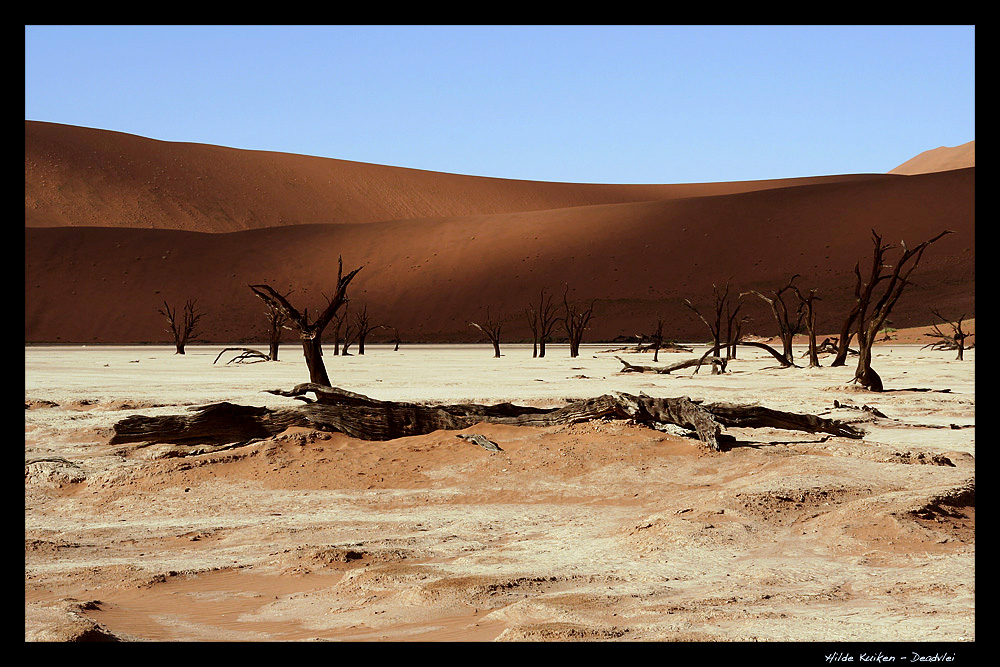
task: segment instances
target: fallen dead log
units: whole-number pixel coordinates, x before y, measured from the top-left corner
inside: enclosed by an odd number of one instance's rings
[[[703,363],[722,364],[724,360],[715,356],[688,359],[665,366],[651,366],[631,364],[620,357],[614,356],[618,361],[622,363],[624,367],[618,372],[625,373],[630,372],[668,374],[674,371],[694,366],[699,368]]]
[[[224,402],[189,408],[190,415],[171,415],[150,417],[141,415],[130,416],[114,424],[110,444],[141,442],[169,443],[182,445],[223,444],[266,438],[277,434],[292,426],[309,426],[308,420],[293,410],[273,410],[263,407],[246,406]]]
[[[828,434],[851,438],[862,438],[865,432],[849,424],[812,415],[783,412],[762,407],[723,403],[705,404],[687,397],[660,398],[616,392],[588,399],[573,401],[559,408],[541,408],[502,403],[492,405],[470,404],[434,405],[379,400],[337,388],[304,382],[290,390],[267,390],[273,394],[303,400],[302,406],[275,409],[220,403],[192,409],[193,414],[153,417],[133,416],[114,424],[111,444],[142,442],[194,444],[248,441],[273,436],[291,426],[305,426],[321,430],[341,432],[358,439],[381,441],[444,430],[462,430],[483,422],[536,427],[563,425],[601,419],[630,419],[635,423],[654,427],[664,424],[672,424],[694,432],[700,441],[715,450],[720,450],[720,435],[724,427],[766,427]]]

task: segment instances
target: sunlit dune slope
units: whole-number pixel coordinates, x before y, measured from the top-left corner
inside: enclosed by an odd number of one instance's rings
[[[361,223],[446,216],[466,216],[733,193],[802,184],[894,178],[886,175],[840,175],[781,180],[691,184],[639,185],[552,183],[458,175],[275,152],[242,150],[202,144],[165,142],[117,132],[25,120],[25,227],[74,227],[89,226],[221,232],[313,223]]]

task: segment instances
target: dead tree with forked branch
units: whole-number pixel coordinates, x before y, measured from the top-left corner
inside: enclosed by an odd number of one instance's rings
[[[350,305],[345,305],[344,309],[340,315],[334,319],[336,324],[335,331],[335,355],[346,356],[350,355],[349,348],[357,339],[357,330],[354,322],[349,316],[348,309]],[[343,338],[339,335],[343,332]]]
[[[727,313],[726,319],[727,323],[726,345],[727,343],[726,359],[735,359],[737,347],[742,336],[742,329],[743,323],[749,319],[747,316],[739,317],[739,312],[742,306],[742,296],[738,301],[735,309],[731,309],[730,303],[726,305]]]
[[[172,334],[176,350],[175,354],[185,354],[185,345],[197,337],[196,326],[202,315],[196,312],[196,300],[188,299],[185,304],[183,311],[179,320],[176,308],[172,309],[165,299],[162,308],[157,310],[167,319],[169,326],[168,331]]]
[[[593,299],[587,308],[574,304],[570,304],[567,298],[569,289],[567,284],[563,297],[564,313],[562,320],[569,339],[570,351],[570,356],[574,358],[579,356],[579,350],[584,332],[592,316],[594,303]]]
[[[503,321],[502,319],[494,320],[490,314],[489,307],[487,307],[486,314],[485,326],[475,322],[468,323],[479,330],[487,336],[492,344],[494,349],[494,358],[501,358],[500,343],[500,338]]]
[[[345,304],[344,308],[338,313],[334,317],[331,323],[333,344],[334,348],[334,356],[341,356],[341,335],[342,329],[346,329],[345,334],[349,339],[351,331],[351,324],[348,315],[349,304]]]
[[[816,289],[811,289],[807,295],[803,295],[796,285],[792,287],[800,302],[800,309],[804,310],[805,326],[808,333],[808,347],[809,367],[820,367],[818,347],[816,340],[816,318],[814,302],[820,299],[816,294]]]
[[[734,323],[742,305],[742,301],[738,302],[734,311],[730,302],[729,287],[728,280],[722,292],[713,283],[714,307],[714,316],[711,322],[694,306],[690,300],[684,298],[684,302],[708,328],[712,336],[712,343],[710,349],[703,355],[703,359],[712,357],[713,373],[725,372],[727,363],[731,356],[730,352],[736,341],[732,337],[734,330]],[[725,339],[723,339],[723,325],[724,319],[727,325]],[[722,349],[726,349],[726,356],[722,357]]]
[[[802,312],[800,307],[796,312],[796,322],[792,322],[788,307],[785,303],[783,295],[786,291],[794,289],[793,282],[798,277],[798,273],[791,277],[786,285],[780,289],[772,291],[772,298],[754,290],[748,291],[769,304],[779,329],[779,337],[782,342],[782,354],[790,366],[794,364],[794,357],[792,345],[794,335],[801,330],[802,322]]]
[[[363,267],[359,267],[344,275],[342,264],[342,258],[338,258],[338,272],[336,290],[332,298],[328,300],[327,306],[315,320],[310,321],[307,309],[301,313],[288,302],[286,298],[266,284],[250,285],[250,289],[266,303],[272,304],[284,313],[289,322],[298,330],[311,383],[324,386],[331,386],[322,355],[322,333],[341,307],[347,302],[346,292],[349,284]]]
[[[551,337],[552,331],[559,320],[556,314],[551,295],[547,295],[544,287],[541,291],[538,303],[529,305],[525,310],[527,321],[533,337],[533,358],[545,358],[546,344]]]
[[[859,263],[854,267],[857,280],[856,293],[858,301],[857,330],[859,357],[854,382],[871,391],[883,391],[883,382],[871,366],[872,348],[878,334],[906,286],[910,284],[909,277],[918,264],[927,247],[952,231],[947,230],[909,250],[901,240],[902,252],[894,265],[886,265],[886,252],[894,248],[892,244],[883,244],[881,236],[872,229],[873,253],[872,264],[867,282],[862,277]],[[882,294],[876,296],[876,290],[884,283]]]
[[[936,309],[931,309],[932,314],[941,320],[943,324],[948,324],[952,330],[952,334],[949,335],[943,332],[936,323],[932,325],[933,332],[927,335],[937,339],[937,340],[922,347],[938,350],[958,350],[956,360],[964,360],[965,339],[974,335],[966,333],[962,330],[962,325],[965,315],[960,316],[956,322],[945,318]]]
[[[361,310],[356,312],[354,317],[358,347],[358,355],[365,355],[365,345],[367,338],[371,332],[378,329],[387,328],[384,324],[373,324],[368,313],[367,304]]]
[[[269,343],[269,360],[274,361],[278,361],[278,353],[283,329],[288,320],[287,316],[278,308],[270,302],[265,302],[267,307],[266,318]],[[292,290],[281,296],[286,299]]]

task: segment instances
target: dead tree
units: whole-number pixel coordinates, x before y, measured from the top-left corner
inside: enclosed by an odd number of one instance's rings
[[[529,329],[532,334],[532,341],[533,345],[532,352],[532,358],[538,358],[539,330],[539,319],[537,314],[531,307],[525,308],[525,314]]]
[[[731,337],[733,332],[732,323],[742,304],[737,305],[735,312],[731,308],[729,298],[729,284],[727,280],[724,291],[720,292],[713,283],[713,293],[715,300],[715,307],[714,317],[711,322],[703,316],[699,310],[688,299],[684,299],[684,303],[697,315],[708,328],[712,336],[712,344],[710,349],[703,355],[703,359],[709,356],[716,358],[722,358],[722,351],[725,347],[727,354],[720,364],[713,363],[713,373],[726,371],[726,362],[731,358],[728,351],[735,344]],[[724,342],[722,335],[723,312],[727,313],[727,336]]]
[[[334,317],[332,323],[334,350],[334,356],[349,356],[349,347],[358,340],[358,331],[355,325],[356,318],[350,318],[350,303],[345,303],[344,309]]]
[[[537,427],[547,427],[604,419],[628,419],[637,424],[658,428],[669,424],[688,430],[706,446],[721,451],[724,441],[734,439],[721,431],[725,427],[786,429],[856,439],[864,437],[864,430],[850,424],[813,415],[778,411],[761,406],[724,403],[705,404],[685,397],[660,398],[616,392],[589,399],[576,400],[557,408],[542,408],[502,403],[492,405],[472,404],[434,405],[379,400],[341,389],[313,383],[303,383],[290,390],[268,390],[269,393],[301,400],[303,405],[290,408],[240,406],[226,402],[191,408],[189,415],[129,416],[114,425],[110,444],[142,442],[174,443],[180,445],[240,445],[271,437],[293,426],[341,432],[351,437],[372,441],[382,441],[445,430],[463,430],[481,423],[492,423]]]
[[[501,358],[500,343],[500,338],[503,319],[493,320],[490,314],[489,307],[487,307],[486,315],[485,326],[475,322],[470,322],[470,325],[476,328],[486,335],[492,344],[494,349],[494,358]]]
[[[269,343],[269,358],[273,361],[278,361],[278,353],[283,329],[288,320],[287,316],[278,308],[270,302],[265,302],[267,306],[266,318]],[[291,291],[284,293],[283,298],[287,299]]]
[[[574,358],[579,356],[579,350],[584,332],[592,316],[594,301],[592,300],[588,308],[584,308],[576,304],[570,304],[567,299],[568,291],[568,285],[563,295],[564,315],[562,320],[569,339],[570,351],[570,356]]]
[[[815,327],[816,321],[814,302],[820,298],[816,296],[816,289],[811,289],[808,294],[804,296],[796,286],[792,286],[800,302],[800,308],[804,309],[805,325],[808,335],[808,345],[809,367],[820,367]]]
[[[792,344],[794,335],[801,330],[802,314],[801,307],[797,311],[797,320],[792,323],[788,308],[784,301],[783,293],[793,288],[793,281],[798,277],[798,273],[791,277],[786,285],[782,289],[772,291],[773,298],[768,297],[761,293],[754,290],[747,292],[754,294],[769,304],[779,329],[779,337],[782,342],[783,349],[782,353],[790,364],[793,364],[794,353],[793,355]]]
[[[393,336],[392,341],[394,344],[394,351],[398,351],[401,343],[402,342],[397,328],[392,326]]]
[[[333,297],[328,300],[327,306],[315,320],[310,321],[307,309],[301,313],[296,309],[280,294],[266,284],[250,285],[250,289],[266,303],[272,304],[283,313],[290,323],[298,330],[303,349],[303,353],[311,381],[318,385],[331,386],[322,355],[322,333],[341,307],[347,302],[346,292],[349,285],[362,267],[357,268],[345,275],[342,266],[342,258],[338,258],[338,273],[336,290]]]
[[[341,336],[341,328],[347,318],[347,310],[348,306],[346,303],[344,309],[333,318],[332,324],[334,351],[334,356],[340,356],[341,352],[340,346]],[[349,323],[347,325],[349,328]]]
[[[657,322],[652,334],[650,336],[651,341],[654,351],[653,361],[658,362],[658,353],[663,341],[663,327],[664,323],[661,315],[657,313]]]
[[[165,299],[163,307],[157,311],[165,316],[169,324],[169,331],[172,335],[176,350],[175,354],[185,354],[185,348],[186,344],[197,337],[196,326],[202,315],[197,313],[195,306],[196,301],[189,299],[185,304],[180,320],[178,320],[176,308],[172,309]]]
[[[533,357],[545,358],[546,344],[550,338],[553,329],[560,319],[556,316],[555,307],[552,303],[552,295],[546,295],[544,287],[541,291],[538,304],[532,304],[525,310],[528,324],[533,336]]]
[[[349,356],[349,348],[357,339],[357,331],[353,322],[349,319],[345,310],[336,330],[338,337],[341,330],[341,324],[343,327],[343,342],[339,352],[340,356]]]
[[[965,339],[974,335],[965,333],[962,328],[962,323],[964,319],[965,315],[960,316],[956,323],[943,317],[936,309],[931,309],[932,314],[941,320],[943,324],[948,324],[952,329],[953,334],[949,335],[942,332],[936,323],[932,325],[933,332],[926,335],[939,339],[922,347],[922,349],[929,347],[936,350],[958,350],[956,360],[964,360]]]
[[[727,314],[726,355],[726,360],[736,358],[736,351],[738,342],[741,337],[742,324],[747,318],[745,317],[739,318],[739,312],[742,306],[742,302],[740,299],[734,311],[728,302],[726,306]]]
[[[854,382],[871,391],[883,391],[882,378],[871,368],[872,347],[879,332],[909,281],[909,276],[919,263],[923,253],[928,246],[951,232],[947,230],[911,249],[901,242],[902,252],[894,265],[885,264],[885,253],[896,246],[882,243],[882,237],[872,229],[873,253],[872,264],[867,282],[862,277],[859,263],[854,267],[857,280],[855,292],[858,300],[857,330],[859,357]],[[880,296],[875,295],[882,282],[886,284]]]
[[[379,329],[386,328],[383,324],[372,324],[367,309],[367,304],[363,309],[355,313],[356,337],[357,335],[358,351],[358,355],[364,355],[365,351],[365,343],[367,338],[372,331]]]

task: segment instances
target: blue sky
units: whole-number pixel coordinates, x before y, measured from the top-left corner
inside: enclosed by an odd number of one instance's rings
[[[302,154],[462,174],[546,181],[622,183],[674,183],[764,179],[846,173],[884,173],[922,151],[975,140],[975,26],[599,26],[424,26],[143,26],[25,25],[25,118],[112,130],[158,139]]]

